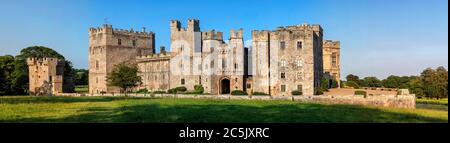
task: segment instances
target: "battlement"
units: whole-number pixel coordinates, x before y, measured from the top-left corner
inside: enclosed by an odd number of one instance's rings
[[[47,57],[41,58],[29,57],[31,58],[27,58],[27,64],[30,65],[37,65],[37,63],[40,63],[46,65],[52,64],[56,65],[60,64],[64,64],[64,60],[56,58]]]
[[[138,62],[148,61],[155,60],[170,60],[171,56],[172,57],[170,52],[165,52],[163,53],[155,54],[151,54],[143,56],[137,56],[136,59]]]
[[[230,39],[242,39],[243,37],[243,29],[241,29],[243,28],[239,29],[236,33],[234,29],[230,30]]]
[[[258,31],[260,30],[253,30],[252,33],[252,39],[255,40],[259,39],[260,40],[269,40],[269,35],[270,31],[266,30]]]
[[[340,41],[325,40],[323,43],[323,47],[327,47],[340,48]]]
[[[184,28],[181,26],[181,22],[177,20],[171,20],[170,23],[171,31],[189,31],[200,32],[200,21],[196,19],[189,19],[188,21],[187,28]]]
[[[145,27],[143,27],[141,31],[134,31],[131,27],[130,30],[122,29],[113,28],[112,25],[110,25],[106,24],[102,26],[104,27],[90,28],[89,29],[89,33],[90,35],[102,33],[114,34],[127,35],[134,35],[139,36],[150,37],[154,36],[154,33],[152,32],[147,32],[145,31]]]
[[[211,31],[203,32],[202,33],[202,39],[205,40],[216,40],[223,41],[223,33],[218,31],[217,32],[214,30],[209,30]]]
[[[314,24],[312,25],[305,23],[300,25],[288,26],[284,27],[282,26],[276,28],[278,29],[274,30],[274,32],[277,31],[290,31],[307,30],[311,30],[319,32],[323,31],[322,30],[321,26],[318,24]]]

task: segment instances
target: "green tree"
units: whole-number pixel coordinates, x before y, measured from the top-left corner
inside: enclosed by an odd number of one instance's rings
[[[75,76],[74,83],[76,85],[88,85],[88,77],[89,73],[88,70],[84,69],[74,69],[74,78]]]
[[[132,64],[122,63],[117,65],[113,68],[112,72],[107,75],[107,82],[109,86],[115,86],[120,88],[120,92],[122,93],[124,92],[128,92],[130,88],[135,87],[141,84],[142,80],[140,76],[138,76],[138,68],[136,64]]]
[[[351,74],[349,74],[349,76],[348,74],[346,78],[347,82],[350,81],[358,82],[359,78],[358,76]]]
[[[383,86],[389,88],[397,88],[399,87],[401,82],[400,83],[400,78],[399,76],[391,75],[390,76],[382,81]]]
[[[377,79],[379,78],[373,77],[365,77],[363,81],[364,82],[366,86],[371,87],[381,87],[382,85],[381,80]]]
[[[0,95],[11,95],[13,94],[13,90],[11,85],[12,79],[12,73],[13,73],[15,68],[14,63],[14,57],[10,55],[6,55],[4,56],[0,56],[0,71],[1,69],[0,78]]]
[[[204,90],[204,87],[201,85],[195,85],[194,87],[196,95],[197,94],[203,94]]]
[[[354,87],[352,88],[358,89],[359,87],[358,83],[357,83],[354,81],[348,81],[344,83],[346,84],[345,85],[349,87]]]
[[[411,76],[411,78],[408,82],[408,88],[410,92],[416,95],[416,97],[421,98],[425,96],[424,87],[422,86],[424,86],[421,78],[417,76]]]

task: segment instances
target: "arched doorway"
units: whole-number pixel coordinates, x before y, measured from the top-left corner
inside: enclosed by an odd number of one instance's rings
[[[230,94],[230,80],[226,78],[224,79],[222,79],[220,83],[220,94]]]

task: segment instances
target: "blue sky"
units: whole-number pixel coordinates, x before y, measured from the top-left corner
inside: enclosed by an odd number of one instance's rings
[[[400,75],[418,75],[424,68],[442,66],[448,68],[448,0],[442,0],[218,0],[214,1],[198,0],[91,0],[0,0],[0,30],[4,34],[0,34],[0,55],[10,54],[15,56],[23,48],[34,45],[46,46],[54,49],[73,62],[75,68],[88,68],[88,28],[101,26],[107,16],[109,24],[116,28],[127,29],[132,28],[136,30],[144,27],[156,33],[156,48],[162,45],[169,47],[170,43],[169,22],[172,19],[180,20],[184,26],[188,18],[200,19],[201,30],[215,29],[224,32],[224,37],[228,37],[229,29],[244,28],[244,40],[251,40],[250,30],[272,30],[279,26],[295,25],[304,23],[319,24],[323,27],[325,39],[341,40],[341,66],[342,78],[351,73],[363,76],[376,76],[380,78],[384,78],[391,74]]]

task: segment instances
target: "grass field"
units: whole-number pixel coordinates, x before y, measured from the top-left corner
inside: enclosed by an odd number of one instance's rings
[[[423,107],[427,109],[397,109],[379,108],[343,105],[327,105],[298,103],[290,101],[260,101],[238,100],[217,100],[195,99],[143,99],[127,97],[40,97],[20,96],[14,97],[11,96],[7,97],[0,97],[0,122],[113,122],[142,122],[171,123],[175,122],[190,123],[202,123],[206,122],[213,123],[239,123],[243,122],[260,123],[289,123],[298,122],[315,123],[344,122],[342,123],[363,122],[448,122],[448,111],[438,109]]]
[[[88,85],[77,85],[79,86],[75,86],[75,92],[78,93],[88,93]]]

